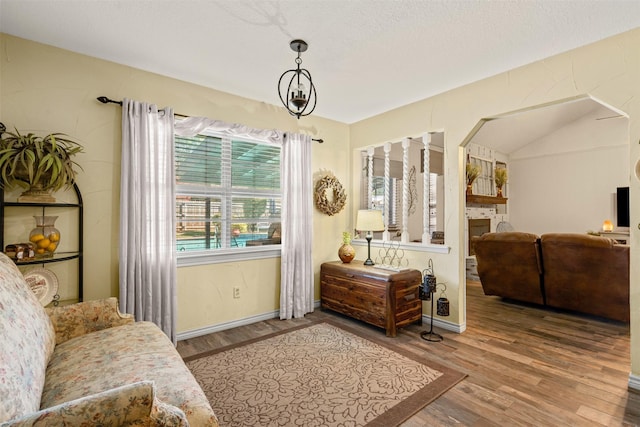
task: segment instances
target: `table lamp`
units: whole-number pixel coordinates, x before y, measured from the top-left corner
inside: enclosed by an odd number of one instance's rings
[[[372,238],[372,231],[384,231],[385,228],[383,223],[382,212],[379,210],[359,210],[357,214],[356,225],[356,229],[360,231],[367,231],[366,238],[368,245],[368,257],[364,264],[364,265],[375,265],[371,258],[370,245]]]
[[[604,232],[611,232],[613,229],[613,225],[611,221],[609,220],[605,220],[603,224],[602,228]]]

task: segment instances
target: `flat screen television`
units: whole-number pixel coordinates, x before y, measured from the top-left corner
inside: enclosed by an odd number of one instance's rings
[[[629,187],[618,187],[616,192],[617,208],[617,227],[629,227],[630,225],[629,195]]]

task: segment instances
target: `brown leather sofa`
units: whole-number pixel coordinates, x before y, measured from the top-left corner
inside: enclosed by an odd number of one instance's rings
[[[540,239],[544,270],[544,286],[547,306],[582,312],[629,323],[629,246],[616,244],[613,239],[595,236],[563,233],[542,234]]]
[[[537,235],[519,232],[503,232],[501,233],[488,233],[473,239],[479,277],[480,277],[485,295],[495,295],[515,300],[539,304],[544,304],[543,292],[541,285],[542,266],[540,260],[539,239]]]
[[[548,233],[539,237],[533,234],[518,232],[487,233],[472,240],[476,255],[478,272],[485,294],[496,295],[515,300],[545,305],[556,308],[571,310],[624,322],[629,322],[629,246],[619,245],[609,238],[573,233]]]

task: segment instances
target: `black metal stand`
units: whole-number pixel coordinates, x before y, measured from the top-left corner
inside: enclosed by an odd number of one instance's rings
[[[431,315],[430,328],[428,331],[424,331],[420,333],[421,338],[427,341],[434,342],[439,342],[443,341],[443,336],[434,332],[433,329],[434,302],[434,295],[435,287],[430,287],[431,311]]]
[[[431,312],[430,329],[427,331],[423,331],[420,335],[422,339],[432,342],[438,342],[443,341],[443,336],[440,335],[434,332],[433,328],[434,306],[435,293],[438,285],[437,280],[434,274],[433,264],[431,259],[429,259],[428,268],[423,271],[423,282],[420,288],[419,297],[422,301],[427,301],[431,300]],[[439,315],[443,314],[448,316],[448,306],[445,313],[438,312]],[[440,284],[446,288],[444,284]]]

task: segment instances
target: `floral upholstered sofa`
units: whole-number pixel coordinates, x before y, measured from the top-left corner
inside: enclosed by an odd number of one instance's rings
[[[43,308],[29,288],[19,270],[9,258],[0,253],[0,426],[218,426],[217,419],[204,394],[171,342],[159,328],[148,322],[134,322],[132,316],[119,314],[115,298],[47,309]]]

